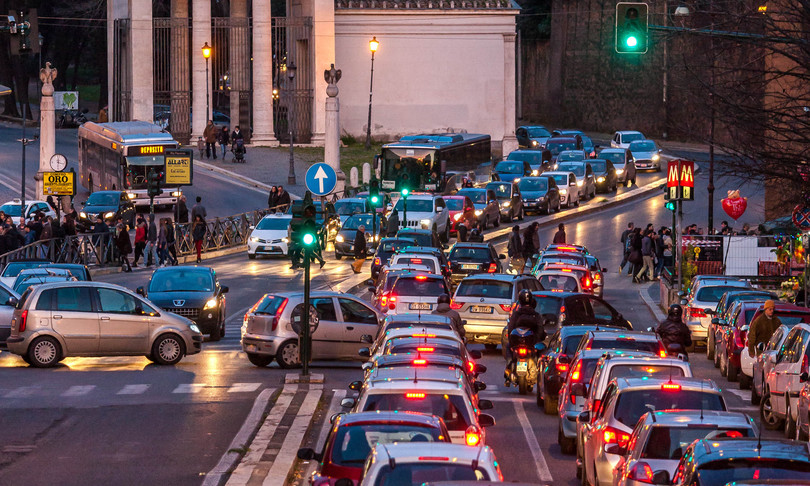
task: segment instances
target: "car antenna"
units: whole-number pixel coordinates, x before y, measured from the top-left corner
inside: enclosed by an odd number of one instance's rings
[[[483,449],[483,447],[479,446],[479,449],[475,459],[471,462],[471,467],[475,472],[478,468],[478,467],[480,455]]]
[[[396,467],[396,463],[395,459],[391,456],[389,451],[388,451],[386,446],[384,443],[380,442],[381,447],[382,446],[386,453],[389,457],[388,462],[389,462],[389,466],[392,470]]]
[[[758,428],[757,426],[757,444],[756,449],[759,456],[761,453],[761,442],[762,426],[761,419],[762,421],[761,414],[760,415],[760,423]],[[756,425],[753,418],[749,417],[749,421],[750,420],[752,424]]]
[[[701,423],[704,419],[703,400],[701,397],[700,404],[701,402],[700,411],[700,417]],[[702,397],[703,393],[704,380],[701,380],[701,395]]]

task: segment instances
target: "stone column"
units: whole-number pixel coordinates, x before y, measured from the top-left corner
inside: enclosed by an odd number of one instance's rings
[[[57,77],[57,70],[51,67],[51,63],[46,61],[46,66],[40,70],[40,79],[42,82],[40,106],[40,135],[39,144],[40,148],[39,169],[35,178],[37,199],[44,201],[47,197],[44,193],[43,184],[43,172],[51,171],[50,162],[51,157],[55,154],[55,120],[54,101],[53,97],[54,89],[52,82]]]
[[[170,106],[171,110],[170,127],[170,132],[176,136],[181,133],[190,134],[190,125],[191,101],[188,96],[190,79],[189,64],[189,52],[188,23],[189,19],[188,0],[171,0],[171,36],[170,77],[171,95]]]
[[[206,125],[206,61],[203,57],[201,49],[206,42],[211,46],[215,56],[217,51],[221,46],[212,45],[211,34],[211,9],[210,0],[192,0],[192,42],[190,47],[192,63],[192,144],[202,135]],[[209,104],[213,102],[212,93],[212,83],[209,77],[208,84],[208,100]],[[209,63],[208,75],[210,78],[212,67]],[[148,4],[151,2],[143,2]]]
[[[516,88],[515,75],[516,70],[515,61],[516,33],[503,33],[504,43],[504,126],[502,148],[502,154],[505,156],[512,151],[518,149],[518,143],[515,136],[515,126],[516,122],[515,109],[516,97],[515,92]]]
[[[154,117],[153,68],[153,37],[152,6],[151,2],[137,1],[131,1],[130,6],[131,24],[130,45],[133,50],[131,57],[131,67],[130,71],[131,79],[132,107],[131,116],[132,120],[152,121]]]
[[[335,47],[335,15],[334,0],[312,0],[313,8],[311,14],[313,21],[312,39],[314,44],[314,67],[312,71],[314,78],[314,97],[312,123],[312,143],[317,145],[325,143],[326,130],[325,113],[319,109],[326,101],[326,82],[315,74],[336,60]]]
[[[229,34],[229,56],[230,104],[231,131],[235,125],[240,124],[240,92],[249,90],[250,63],[249,65],[250,46],[247,0],[230,0],[230,14],[231,28]],[[250,130],[242,130],[247,134]]]
[[[333,168],[337,174],[337,185],[335,189],[335,193],[341,193],[345,188],[345,175],[340,168],[340,154],[339,150],[340,140],[339,105],[339,101],[337,97],[339,91],[337,84],[341,77],[341,71],[335,69],[334,64],[331,64],[331,69],[324,71],[324,79],[327,84],[326,90],[325,111],[325,123],[324,154],[325,162]]]
[[[253,0],[253,66],[252,70],[253,88],[253,144],[268,146],[279,146],[274,134],[273,117],[273,81],[271,17],[271,0]]]

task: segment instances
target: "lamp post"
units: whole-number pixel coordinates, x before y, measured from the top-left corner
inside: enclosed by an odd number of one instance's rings
[[[370,150],[371,146],[370,134],[371,126],[372,100],[373,90],[373,74],[374,56],[379,46],[379,42],[376,39],[375,35],[370,42],[369,40],[369,46],[371,53],[371,60],[370,83],[369,103],[368,114],[367,131],[367,135],[365,143],[365,148]]]
[[[205,122],[211,119],[210,112],[209,87],[209,60],[211,56],[212,50],[211,45],[210,47],[206,41],[202,49],[202,54],[205,59],[206,63],[206,73],[205,77],[206,81],[206,118]]]
[[[296,185],[296,179],[294,167],[294,127],[293,123],[294,105],[295,98],[294,95],[294,80],[297,68],[293,60],[286,68],[289,84],[288,88],[289,96],[288,119],[288,125],[290,142],[289,155],[289,167],[288,184],[292,185]]]

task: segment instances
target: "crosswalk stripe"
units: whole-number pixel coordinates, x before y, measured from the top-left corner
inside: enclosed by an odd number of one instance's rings
[[[121,390],[117,392],[117,395],[132,395],[141,394],[145,392],[150,386],[149,384],[133,384],[129,385],[125,385]]]
[[[83,396],[88,394],[97,387],[94,385],[78,385],[76,386],[72,386],[66,391],[61,394],[61,396],[66,397],[74,397]]]
[[[38,387],[34,386],[25,386],[23,387],[19,387],[5,394],[3,398],[25,398],[30,397],[37,391]]]
[[[227,393],[252,392],[257,390],[261,385],[261,383],[234,383],[227,391]]]
[[[193,384],[181,384],[176,387],[172,393],[189,393],[191,394],[199,392],[207,385],[199,383],[195,383]]]

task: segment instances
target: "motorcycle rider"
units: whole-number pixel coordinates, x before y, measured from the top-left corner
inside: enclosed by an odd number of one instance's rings
[[[510,341],[511,332],[517,328],[525,328],[531,330],[535,338],[535,344],[545,340],[546,335],[543,325],[542,316],[535,310],[536,300],[529,289],[524,289],[519,292],[518,299],[518,307],[511,313],[507,326],[507,339]],[[513,363],[513,357],[511,351],[511,343],[506,343],[507,364],[504,372],[505,378],[505,386],[509,386],[511,382],[510,376]]]
[[[683,348],[683,352],[692,345],[691,333],[688,327],[683,323],[682,319],[683,311],[681,306],[677,304],[672,304],[669,308],[667,318],[659,324],[655,331],[660,337],[667,351],[670,344],[680,344]]]
[[[438,297],[437,302],[438,305],[432,314],[445,316],[449,318],[454,328],[464,342],[465,339],[465,331],[462,319],[457,311],[451,309],[450,304],[451,299],[448,294],[444,293]]]

